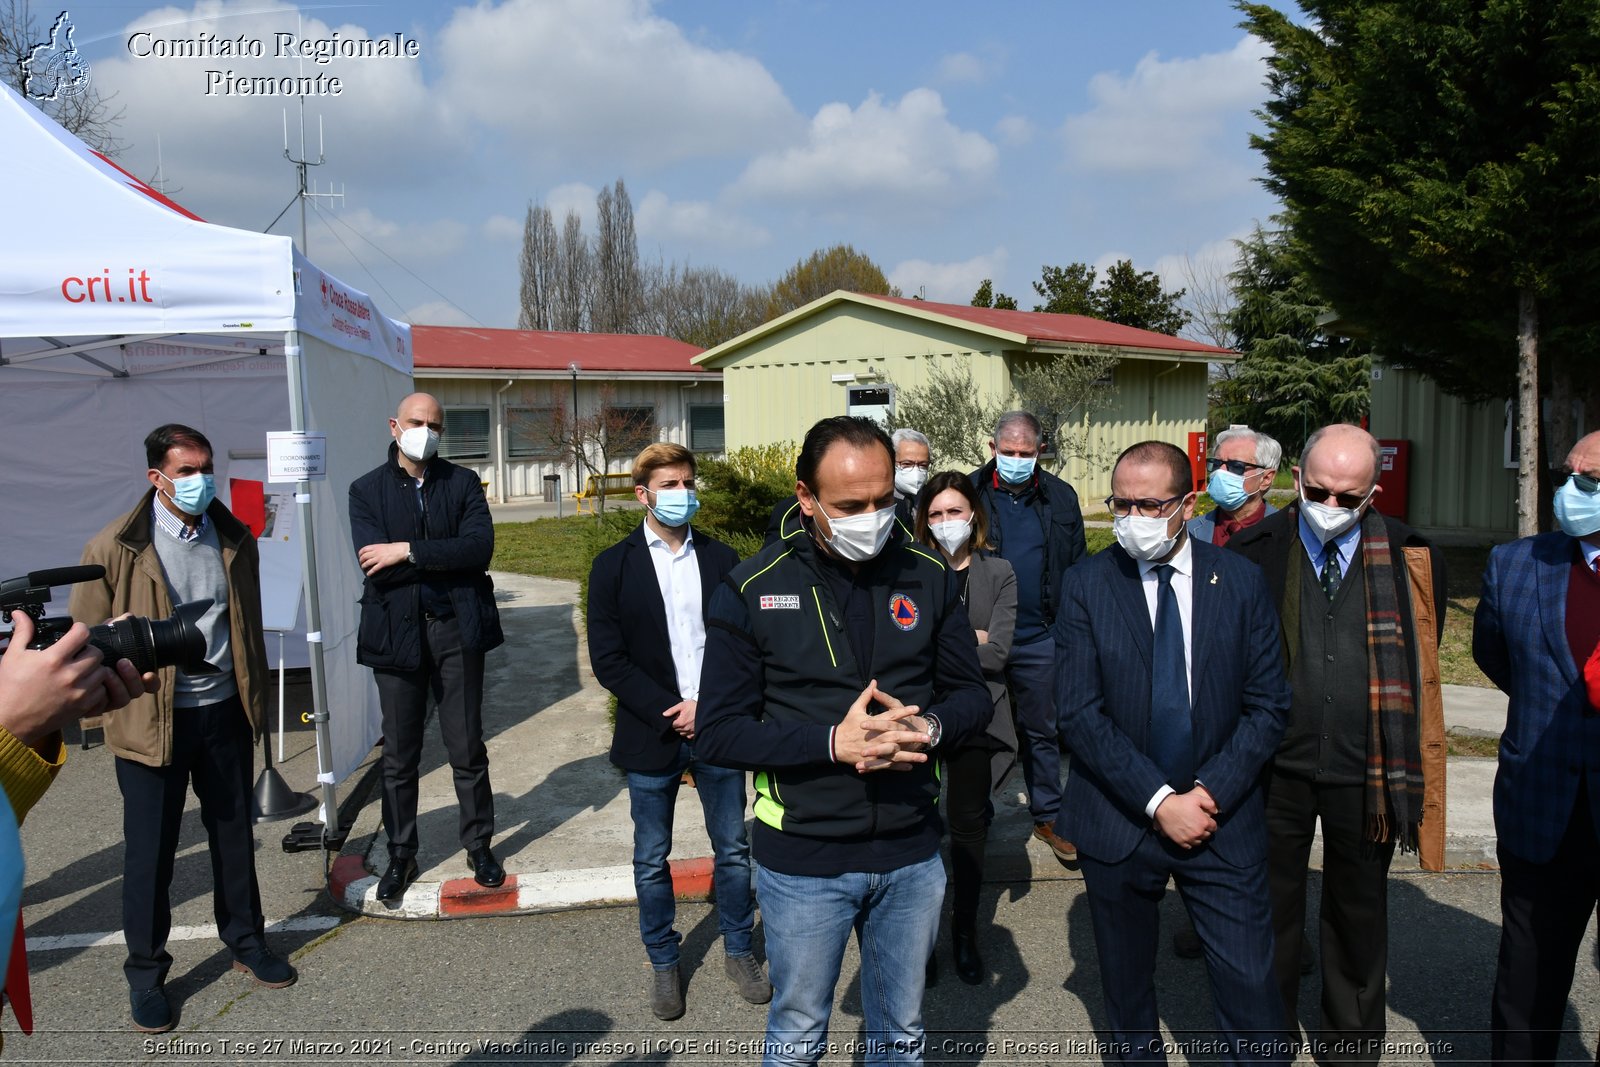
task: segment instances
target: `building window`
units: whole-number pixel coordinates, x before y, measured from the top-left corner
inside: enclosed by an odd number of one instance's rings
[[[604,415],[604,426],[608,454],[615,459],[628,458],[656,440],[657,432],[654,406],[607,406]]]
[[[558,408],[551,406],[541,407],[507,407],[508,458],[556,460],[562,457],[564,449],[556,437],[558,426]]]
[[[894,415],[894,385],[853,385],[846,388],[847,410],[848,415],[865,417],[884,425],[892,424]]]
[[[724,409],[721,404],[715,405],[697,405],[689,407],[689,449],[697,453],[721,453],[725,448]]]
[[[444,428],[439,445],[438,454],[443,458],[454,460],[469,459],[486,459],[489,455],[490,429],[489,409],[485,407],[451,407],[444,410]]]

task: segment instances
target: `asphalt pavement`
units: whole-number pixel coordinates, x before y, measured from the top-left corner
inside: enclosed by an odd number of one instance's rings
[[[175,1034],[148,1039],[130,1032],[120,966],[121,806],[107,749],[74,750],[62,778],[32,813],[22,833],[29,866],[25,903],[39,1033],[19,1038],[9,1012],[4,1024],[7,1058],[28,1061],[168,1059],[209,1062],[291,1058],[301,1062],[752,1062],[741,1042],[759,1036],[766,1009],[742,1004],[721,973],[715,918],[705,903],[708,844],[692,788],[680,793],[674,853],[690,975],[688,1016],[673,1024],[656,1023],[644,1002],[648,976],[631,901],[631,828],[623,777],[608,761],[607,699],[588,668],[573,582],[495,574],[508,645],[489,656],[485,723],[497,809],[495,848],[512,876],[499,891],[476,887],[457,841],[454,789],[437,731],[431,729],[422,759],[419,878],[398,909],[376,904],[371,893],[386,856],[376,791],[365,797],[339,856],[280,849],[287,822],[258,823],[258,870],[273,943],[300,967],[303,979],[288,991],[260,990],[235,973],[211,926],[209,862],[194,802],[184,819],[173,891],[175,963],[168,987],[183,1016]],[[1031,839],[1018,776],[1001,800],[990,842],[983,943],[991,979],[974,990],[948,976],[928,994],[931,1062],[1094,1062],[1093,1029],[1104,1022],[1082,881]],[[1390,1030],[1397,1043],[1386,1058],[1398,1062],[1448,1062],[1481,1057],[1499,922],[1490,799],[1492,759],[1449,760],[1448,874],[1425,874],[1400,857],[1391,880]],[[1177,1037],[1210,1025],[1201,965],[1163,955],[1159,980],[1164,1020]],[[1572,1053],[1591,1061],[1600,1012],[1591,930],[1571,1001]],[[1446,687],[1446,715],[1453,730],[1499,733],[1505,701],[1494,691]],[[313,735],[296,720],[305,686],[291,682],[282,776],[296,791],[315,788]],[[860,1025],[859,984],[853,947],[840,985],[834,1062],[860,1061],[847,1047]],[[1302,996],[1302,1015],[1314,1026],[1315,977]],[[360,770],[340,790],[359,797]],[[393,922],[445,916],[453,922]]]

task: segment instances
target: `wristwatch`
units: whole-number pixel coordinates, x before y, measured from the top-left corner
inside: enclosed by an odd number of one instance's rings
[[[417,565],[417,560],[413,551],[408,551],[406,558],[407,562],[413,565]]]
[[[924,713],[923,717],[927,724],[927,732],[929,736],[928,749],[935,748],[939,743],[942,736],[942,725],[935,715]]]

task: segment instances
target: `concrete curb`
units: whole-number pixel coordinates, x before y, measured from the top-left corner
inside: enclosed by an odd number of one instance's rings
[[[382,905],[374,897],[378,878],[358,855],[344,855],[334,862],[329,884],[330,895],[341,908],[354,913],[385,919],[441,919],[532,914],[582,908],[632,905],[637,901],[631,865],[526,874],[509,874],[504,885],[489,889],[469,878],[412,882],[397,906]],[[669,861],[676,900],[703,901],[711,899],[713,862],[712,857]]]

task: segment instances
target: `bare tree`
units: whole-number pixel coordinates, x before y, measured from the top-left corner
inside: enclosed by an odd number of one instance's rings
[[[575,210],[569,209],[564,219],[559,251],[557,297],[552,328],[572,332],[590,329],[593,301],[593,278],[591,253],[582,229],[581,219]]]
[[[645,311],[640,323],[640,329],[678,339],[703,348],[710,348],[761,324],[767,293],[744,285],[732,276],[714,267],[664,265],[658,262],[645,271]]]
[[[558,242],[551,211],[547,206],[530,204],[525,222],[522,251],[520,260],[521,294],[518,328],[526,330],[551,330],[556,320],[556,300],[560,276],[559,265],[560,246]]]
[[[623,179],[619,177],[612,188],[602,189],[597,197],[597,232],[594,243],[595,270],[597,287],[593,314],[594,328],[597,332],[626,333],[638,332],[644,303],[633,210]]]
[[[630,457],[659,436],[659,427],[652,421],[644,423],[637,414],[639,409],[617,406],[615,389],[606,383],[599,390],[595,407],[589,412],[576,414],[558,403],[551,412],[548,420],[540,423],[553,452],[559,455],[561,462],[575,465],[580,484],[588,477],[605,475],[614,461]],[[602,478],[597,488],[598,511],[604,511],[607,492]]]
[[[97,150],[107,155],[116,155],[127,147],[128,143],[114,136],[126,110],[113,104],[117,94],[104,94],[95,89],[91,79],[83,81],[73,92],[61,87],[45,99],[26,93],[23,83],[23,64],[40,44],[50,47],[54,23],[39,22],[34,16],[27,0],[3,0],[0,4],[0,80],[29,98],[45,114]],[[64,50],[69,46],[66,40],[53,41],[57,49]]]
[[[1231,326],[1231,315],[1238,302],[1230,278],[1234,265],[1206,264],[1198,263],[1186,253],[1184,257],[1182,271],[1185,295],[1178,303],[1191,317],[1185,332],[1194,338],[1219,347],[1232,348],[1238,343]]]

